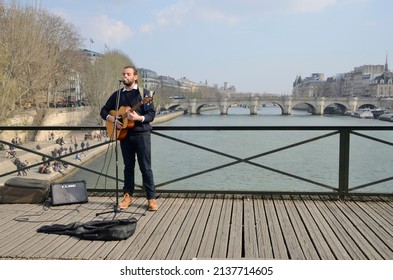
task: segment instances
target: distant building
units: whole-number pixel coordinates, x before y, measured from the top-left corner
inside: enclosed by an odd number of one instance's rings
[[[103,56],[103,54],[86,49],[82,49],[81,51],[85,56],[89,58],[91,63],[94,64],[98,58],[99,58]]]
[[[292,96],[300,98],[321,97],[349,97],[353,96],[362,97],[368,97],[372,96],[376,97],[385,96],[393,96],[392,72],[388,70],[387,55],[385,65],[366,65],[355,67],[353,71],[342,74],[338,74],[334,77],[330,77],[325,80],[323,74],[319,73],[315,73],[310,76],[303,79],[299,76],[297,76],[293,84]]]
[[[236,91],[236,90],[235,86],[229,86],[228,82],[224,82],[224,84],[223,88],[220,89],[225,93],[235,93]]]
[[[185,77],[178,79],[169,76],[159,75],[154,71],[147,69],[143,68],[139,68],[138,71],[139,78],[142,79],[143,86],[148,89],[167,88],[171,88],[178,91],[186,93],[193,93],[199,90],[209,88],[213,88],[219,91],[227,93],[232,93],[236,92],[236,88],[233,86],[228,86],[228,83],[224,83],[223,87],[219,88],[217,85],[209,86],[206,81],[205,83],[197,83],[188,79]]]
[[[168,76],[159,76],[159,80],[162,88],[171,88],[178,89],[179,87],[179,82],[172,77]]]
[[[294,83],[293,84],[293,93],[292,91],[293,96],[298,97],[308,98],[320,96],[323,94],[324,88],[326,84],[326,82],[324,79],[324,74],[318,73],[313,73],[310,77],[306,77],[303,80],[301,76],[297,76]]]
[[[372,84],[370,86],[370,93],[372,96],[381,97],[393,97],[393,74],[390,70],[389,72],[387,58],[386,56],[386,60],[384,70],[382,74],[375,77]]]
[[[190,80],[185,77],[181,77],[183,78],[178,79],[180,90],[184,92],[189,92],[194,93],[198,88],[198,84],[195,82]]]
[[[159,77],[156,72],[153,71],[148,69],[140,68],[139,67],[138,72],[139,79],[142,79],[143,84],[144,88],[146,88],[152,90],[157,89],[155,88],[160,88],[160,82]]]

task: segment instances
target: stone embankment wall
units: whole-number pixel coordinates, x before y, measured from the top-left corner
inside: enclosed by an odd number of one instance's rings
[[[82,124],[89,124],[94,123],[94,119],[89,121],[89,116],[91,112],[90,107],[77,107],[73,108],[54,108],[39,110],[27,110],[16,116],[12,119],[10,119],[6,125],[13,126],[76,126]],[[0,137],[5,140],[10,140],[13,138],[17,137],[21,138],[22,142],[33,141],[43,141],[48,140],[48,135],[51,131],[43,130],[39,130],[35,132],[31,131],[25,131],[13,130],[11,131],[2,131]],[[56,133],[57,136],[61,135],[60,131],[59,133]]]
[[[45,114],[45,116],[42,121],[40,126],[77,126],[82,124],[89,125],[93,124],[95,122],[95,118],[90,116],[91,112],[91,108],[87,106],[85,107],[80,107],[59,109],[48,109]],[[43,141],[48,140],[48,134],[51,131],[39,131],[35,137],[35,141]],[[58,131],[55,135],[60,136],[64,133],[64,136],[68,131]]]

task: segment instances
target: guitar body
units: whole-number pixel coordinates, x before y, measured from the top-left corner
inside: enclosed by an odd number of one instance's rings
[[[112,140],[123,140],[125,137],[127,133],[128,129],[133,128],[135,124],[135,123],[127,118],[127,114],[126,111],[132,109],[128,106],[123,106],[119,108],[118,115],[118,120],[123,124],[121,129],[118,129],[115,127],[115,123],[107,121],[106,123],[106,127],[107,133],[111,141]],[[116,110],[112,110],[109,112],[111,116],[116,117]]]
[[[115,128],[115,123],[108,121],[106,121],[106,129],[108,136],[111,140],[123,140],[125,137],[127,133],[128,129],[130,129],[134,127],[135,123],[127,118],[127,111],[134,111],[144,104],[147,104],[153,100],[154,92],[155,91],[151,91],[149,96],[146,97],[142,99],[143,100],[131,108],[130,106],[121,106],[118,111],[117,113],[118,119],[122,124],[122,128],[118,130],[116,126]],[[116,110],[111,110],[109,113],[111,116],[116,117]]]

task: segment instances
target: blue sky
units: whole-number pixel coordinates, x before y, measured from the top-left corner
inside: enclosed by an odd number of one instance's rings
[[[351,71],[354,67],[369,64],[375,65],[384,64],[388,53],[388,61],[393,66],[393,37],[391,32],[393,24],[393,1],[381,0],[204,0],[130,0],[126,1],[92,0],[37,0],[41,7],[63,17],[69,22],[73,23],[84,39],[85,47],[103,53],[105,44],[110,49],[120,50],[129,56],[137,66],[153,70],[159,74],[177,78],[185,77],[196,82],[206,82],[222,86],[224,82],[234,85],[239,92],[267,92],[275,94],[291,94],[292,84],[298,74],[305,78],[313,73],[323,73],[328,76]],[[90,38],[95,42],[91,45]]]

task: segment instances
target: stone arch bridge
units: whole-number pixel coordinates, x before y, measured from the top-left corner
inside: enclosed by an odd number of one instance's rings
[[[384,107],[385,100],[382,98],[359,98],[355,97],[347,98],[327,98],[323,97],[311,98],[294,98],[291,96],[280,96],[276,97],[248,97],[240,98],[236,97],[232,98],[208,99],[198,99],[180,100],[168,106],[169,109],[182,108],[187,109],[189,114],[199,114],[204,109],[210,107],[219,108],[221,115],[227,115],[229,107],[238,106],[249,108],[251,115],[256,115],[259,108],[264,105],[271,104],[281,107],[282,113],[284,115],[291,115],[292,110],[296,105],[307,104],[309,107],[312,114],[319,115],[324,114],[324,110],[330,105],[335,105],[341,108],[343,112],[348,111],[355,111],[361,107],[369,107],[373,108],[378,107]]]

